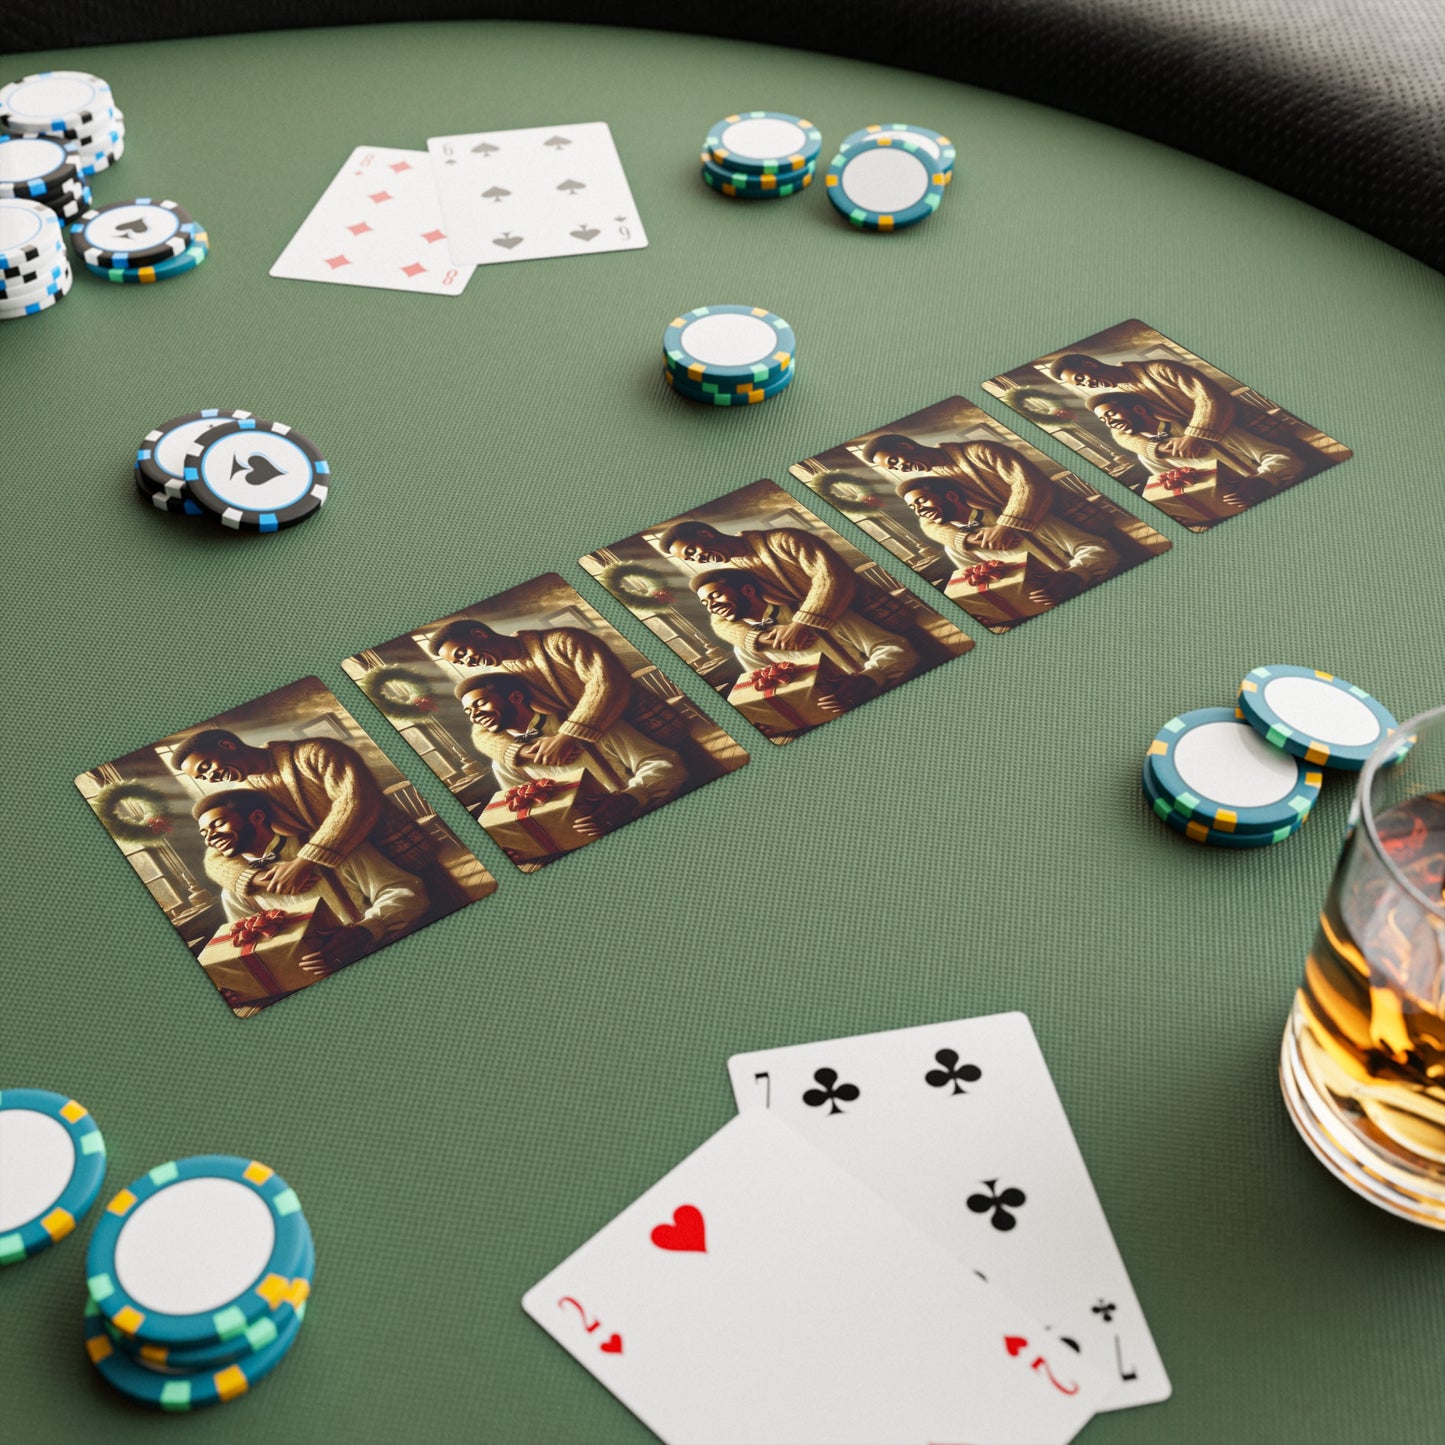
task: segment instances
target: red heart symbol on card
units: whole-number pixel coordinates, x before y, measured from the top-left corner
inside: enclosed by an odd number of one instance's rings
[[[1027,1347],[1028,1343],[1026,1338],[1015,1336],[1005,1336],[1005,1345],[1010,1357],[1016,1356],[1019,1352]]]
[[[614,1332],[600,1347],[602,1353],[621,1354],[623,1350],[622,1336]]]
[[[672,1224],[660,1224],[653,1228],[650,1237],[655,1246],[665,1250],[683,1252],[706,1252],[704,1219],[700,1211],[692,1205],[683,1205],[674,1210]]]

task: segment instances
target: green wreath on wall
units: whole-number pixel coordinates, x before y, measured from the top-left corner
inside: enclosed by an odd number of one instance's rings
[[[153,842],[172,831],[173,823],[169,814],[169,799],[158,790],[143,783],[119,782],[107,786],[91,799],[91,805],[112,837],[118,842],[127,843]],[[139,805],[142,815],[139,819],[121,814],[121,808],[129,804]]]
[[[427,719],[437,713],[438,703],[431,694],[429,679],[417,672],[402,666],[384,666],[367,673],[358,681],[358,685],[370,701],[389,718],[399,722],[415,722]],[[407,689],[406,695],[399,698],[386,693],[387,686]]]
[[[657,612],[671,605],[675,595],[668,585],[671,580],[647,565],[631,563],[619,563],[609,566],[597,575],[597,581],[616,598],[641,615]]]
[[[882,508],[885,502],[882,497],[869,491],[866,486],[845,474],[823,474],[812,484],[819,495],[840,511],[849,516],[862,516]]]
[[[1000,399],[1011,408],[1032,420],[1044,425],[1060,423],[1074,415],[1069,407],[1061,405],[1057,397],[1045,390],[1032,387],[1018,387],[1004,394]]]

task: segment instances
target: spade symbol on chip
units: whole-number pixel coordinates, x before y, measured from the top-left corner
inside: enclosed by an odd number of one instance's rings
[[[274,465],[264,454],[258,453],[246,458],[237,457],[233,459],[231,474],[232,479],[239,473],[245,473],[245,480],[248,485],[261,486],[283,475],[282,470]]]
[[[148,229],[146,222],[143,218],[138,217],[117,224],[115,228],[117,232],[135,236],[144,234]]]

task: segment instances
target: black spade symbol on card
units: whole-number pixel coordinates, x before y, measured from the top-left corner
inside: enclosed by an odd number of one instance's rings
[[[569,233],[575,238],[585,242],[589,242],[601,233],[596,229],[583,225]]]
[[[585,183],[577,181],[574,179],[568,179],[558,184],[556,188],[560,191],[566,193],[574,194],[587,187]]]
[[[504,233],[502,237],[494,238],[493,244],[509,250],[522,243],[523,237],[513,236],[509,233]]]
[[[482,198],[491,200],[495,203],[499,203],[501,198],[511,195],[510,191],[499,186],[494,186],[481,193]]]
[[[570,138],[557,134],[555,134],[542,144],[555,150],[559,151],[572,143]]]
[[[497,152],[499,147],[487,141],[482,141],[471,148],[472,153],[486,156]]]
[[[255,454],[247,458],[236,457],[233,461],[230,477],[234,478],[240,473],[244,473],[246,484],[253,486],[261,486],[283,475],[282,470],[275,466],[264,454]]]
[[[125,222],[118,223],[115,229],[119,233],[135,236],[145,234],[149,228],[143,218],[135,218]]]

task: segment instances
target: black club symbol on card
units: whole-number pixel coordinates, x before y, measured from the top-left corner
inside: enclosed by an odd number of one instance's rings
[[[860,1089],[855,1084],[838,1082],[839,1076],[836,1070],[823,1068],[814,1072],[813,1079],[819,1087],[806,1090],[803,1095],[803,1102],[810,1107],[820,1107],[828,1103],[830,1114],[840,1114],[844,1111],[839,1106],[839,1101],[849,1103],[856,1101],[860,1096]]]
[[[960,1057],[957,1052],[947,1048],[936,1051],[935,1060],[941,1067],[929,1070],[925,1075],[926,1082],[934,1088],[946,1088],[951,1082],[953,1094],[958,1095],[968,1092],[961,1086],[963,1082],[975,1082],[982,1077],[982,1070],[972,1063],[960,1064]]]
[[[1001,1231],[1010,1231],[1017,1225],[1017,1218],[1011,1211],[1020,1208],[1027,1200],[1023,1191],[1015,1187],[1006,1187],[1001,1191],[997,1188],[998,1180],[982,1180],[989,1193],[970,1194],[966,1202],[970,1211],[978,1214],[989,1213],[991,1227]]]
[[[1114,1303],[1101,1299],[1091,1308],[1091,1312],[1099,1316],[1103,1322],[1110,1323],[1118,1306]]]

